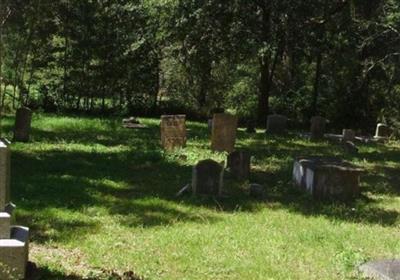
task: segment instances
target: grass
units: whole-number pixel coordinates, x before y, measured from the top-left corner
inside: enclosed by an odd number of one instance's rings
[[[115,279],[129,270],[145,279],[361,279],[355,266],[368,260],[379,258],[400,258],[400,143],[394,142],[385,145],[377,144],[361,145],[359,155],[346,155],[339,146],[328,142],[312,143],[294,135],[283,137],[267,137],[261,132],[252,136],[239,131],[237,146],[251,150],[253,170],[250,181],[264,184],[268,197],[262,201],[251,199],[246,193],[248,182],[238,182],[227,177],[225,186],[230,195],[223,199],[185,197],[176,199],[175,193],[191,179],[191,166],[201,159],[212,158],[221,162],[227,155],[210,152],[207,124],[188,123],[189,139],[187,148],[168,154],[159,149],[159,120],[141,119],[150,129],[134,130],[120,128],[120,119],[104,119],[34,115],[31,143],[16,143],[12,145],[12,197],[18,208],[16,218],[19,223],[31,227],[31,247],[30,258],[39,268],[37,279]],[[291,171],[294,156],[311,155],[342,156],[369,171],[362,177],[362,197],[353,203],[318,202],[292,188]],[[7,116],[3,121],[3,134],[11,138],[13,119]]]

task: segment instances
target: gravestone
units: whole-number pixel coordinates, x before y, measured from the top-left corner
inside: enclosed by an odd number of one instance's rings
[[[15,207],[10,201],[9,197],[10,189],[10,155],[9,142],[1,138],[0,143],[0,280],[24,279],[26,267],[28,259],[29,249],[29,229],[23,227],[11,226],[12,214]]]
[[[273,115],[269,115],[267,121],[267,128],[266,132],[272,134],[283,134],[286,132],[287,126],[287,117],[282,115],[275,114]]]
[[[192,190],[194,194],[211,195],[218,196],[222,194],[224,169],[222,165],[212,160],[203,160],[193,167],[192,182]]]
[[[392,132],[391,128],[385,124],[379,123],[376,128],[375,138],[387,138],[391,136]]]
[[[400,260],[388,260],[372,261],[367,263],[360,266],[359,269],[368,279],[383,280],[400,280]]]
[[[318,116],[313,116],[315,117],[311,118],[311,125],[310,130],[311,134],[310,139],[313,140],[319,140],[323,138],[325,133],[326,125],[327,121],[325,118]]]
[[[345,143],[345,141],[349,141],[353,142],[355,139],[356,135],[354,130],[350,129],[343,129],[342,135],[342,139]]]
[[[336,199],[347,200],[355,198],[360,194],[360,190],[359,186],[360,182],[360,175],[363,171],[350,163],[334,158],[310,157],[302,157],[295,160],[293,171],[293,177],[295,185],[311,194],[316,199]]]
[[[214,114],[212,125],[211,150],[221,152],[227,151],[225,152],[231,152],[234,150],[236,138],[238,119],[237,117],[229,114],[221,113],[217,113],[219,114]]]
[[[161,132],[161,139],[162,145],[165,150],[171,150],[184,147],[186,144],[187,139],[186,128],[186,115],[162,115],[161,118],[161,126],[160,124]]]
[[[11,171],[10,162],[11,154],[9,146],[11,144],[6,140],[2,139],[1,141],[0,139],[0,212],[5,211],[6,206],[9,204],[10,200],[10,179]]]
[[[227,166],[230,170],[232,175],[236,178],[241,180],[249,178],[250,172],[251,157],[249,153],[244,151],[234,151],[228,155],[227,164]]]
[[[21,142],[28,142],[30,137],[31,124],[32,116],[32,111],[28,108],[24,107],[17,109],[15,121],[14,136],[14,141]]]

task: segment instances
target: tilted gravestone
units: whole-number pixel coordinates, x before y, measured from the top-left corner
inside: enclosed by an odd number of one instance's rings
[[[230,152],[234,150],[236,139],[237,128],[238,120],[237,116],[232,115],[223,113],[214,114],[212,125],[211,149],[214,151],[223,152],[223,151]]]
[[[313,116],[315,117],[311,118],[311,128],[310,126],[311,137],[310,135],[311,140],[319,140],[323,138],[325,133],[326,125],[327,121],[325,118],[318,116]]]
[[[165,150],[172,150],[178,148],[185,147],[187,139],[186,126],[186,115],[162,115],[161,118],[161,126],[160,124],[161,132],[161,139],[162,145]]]
[[[357,197],[360,193],[359,182],[360,184],[360,175],[363,171],[350,163],[334,158],[308,157],[295,159],[293,170],[293,176],[295,185],[311,193],[314,198],[319,199],[335,199],[348,200]]]
[[[350,129],[343,129],[342,134],[342,139],[345,143],[345,141],[349,141],[353,142],[355,139],[356,135],[354,130]]]
[[[29,229],[24,227],[16,226],[11,226],[12,211],[15,207],[10,201],[10,155],[9,142],[2,139],[0,142],[0,279],[4,280],[19,279],[24,279],[28,260],[29,248]]]
[[[248,179],[250,175],[251,161],[251,157],[249,153],[244,151],[234,151],[228,155],[227,163],[227,167],[229,168],[231,173],[235,178],[240,179]]]
[[[391,136],[392,132],[391,128],[385,124],[379,123],[376,128],[375,138],[386,138]]]
[[[224,169],[222,165],[212,160],[203,160],[193,167],[192,180],[192,190],[194,194],[211,195],[218,196],[222,194]]]
[[[400,259],[391,259],[393,260],[388,260],[372,261],[364,264],[359,267],[359,269],[368,279],[385,280],[400,280]]]
[[[273,115],[269,115],[267,121],[267,127],[266,132],[270,134],[283,134],[286,132],[287,126],[287,117],[282,115],[275,114]]]
[[[24,107],[17,109],[15,121],[14,136],[14,141],[21,142],[28,142],[30,137],[31,124],[32,116],[32,111],[28,108]]]

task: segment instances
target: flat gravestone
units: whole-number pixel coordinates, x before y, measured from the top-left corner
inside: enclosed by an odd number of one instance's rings
[[[272,134],[283,134],[286,132],[287,126],[287,117],[282,115],[275,114],[273,115],[269,115],[267,121],[267,127],[266,132]]]
[[[376,128],[375,138],[386,138],[391,136],[392,132],[391,128],[385,124],[379,123]]]
[[[227,164],[227,166],[230,170],[232,174],[235,178],[243,180],[244,179],[248,179],[250,175],[250,171],[251,157],[249,153],[244,151],[234,151],[228,155]]]
[[[178,148],[185,147],[187,139],[186,128],[186,115],[165,115],[161,117],[161,126],[160,124],[161,132],[161,139],[162,145],[165,150],[172,150]]]
[[[350,163],[334,158],[310,157],[303,157],[295,160],[293,171],[293,177],[295,185],[308,192],[316,199],[332,199],[349,200],[359,196],[360,192],[359,184],[360,182],[360,175],[363,171]]]
[[[371,279],[382,280],[400,280],[400,260],[382,260],[378,261],[375,261],[369,262],[360,266],[359,269],[365,276]]]
[[[356,136],[355,131],[351,129],[343,129],[342,134],[342,140],[345,141],[351,141],[353,142],[355,140]]]
[[[212,125],[211,150],[221,152],[227,151],[225,152],[231,152],[234,150],[236,138],[238,120],[237,116],[232,115],[223,113],[214,114]]]
[[[325,118],[318,116],[314,116],[316,117],[311,118],[311,128],[310,126],[311,137],[310,135],[311,140],[319,140],[323,138],[325,133],[326,125],[327,121]]]
[[[5,209],[7,205],[10,201],[10,177],[11,169],[10,160],[11,154],[9,146],[9,142],[5,140],[0,140],[0,212],[5,210]]]
[[[15,121],[14,136],[14,141],[21,142],[28,142],[30,137],[31,124],[32,116],[32,111],[28,108],[24,107],[17,109]]]
[[[194,194],[210,195],[219,196],[222,194],[223,180],[224,169],[222,165],[212,160],[203,160],[193,167],[192,182],[192,190]]]

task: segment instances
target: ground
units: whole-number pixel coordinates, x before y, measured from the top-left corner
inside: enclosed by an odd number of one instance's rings
[[[237,146],[251,151],[253,155],[251,181],[264,185],[267,192],[266,200],[251,199],[246,192],[249,182],[238,182],[228,177],[224,187],[230,196],[222,199],[185,197],[175,198],[176,192],[190,181],[192,165],[201,159],[212,158],[222,162],[226,155],[211,152],[209,148],[209,135],[206,124],[192,122],[188,124],[188,147],[173,153],[164,153],[159,146],[159,121],[154,119],[141,119],[150,129],[130,130],[121,127],[121,118],[103,119],[80,117],[66,117],[38,114],[33,119],[32,140],[29,144],[18,143],[12,144],[12,198],[17,207],[16,221],[31,228],[31,247],[30,258],[38,267],[36,279],[119,279],[116,275],[134,274],[144,279],[360,279],[355,266],[369,260],[379,258],[400,258],[400,143],[361,145],[359,155],[346,155],[340,146],[327,142],[313,143],[294,135],[270,137],[261,132],[251,136],[240,130]],[[362,176],[362,197],[353,203],[317,202],[294,188],[291,179],[293,158],[301,155],[319,155],[342,156],[366,169],[367,173]],[[13,118],[7,117],[2,120],[4,135],[11,137]]]

